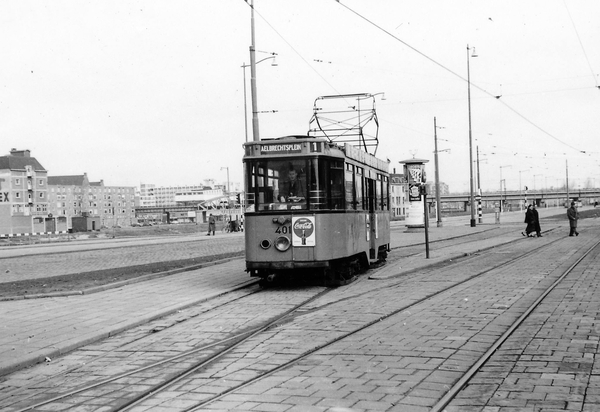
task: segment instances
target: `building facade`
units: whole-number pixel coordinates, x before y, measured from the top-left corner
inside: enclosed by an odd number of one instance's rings
[[[227,192],[228,186],[231,193],[236,193],[241,191],[239,182],[228,182],[221,184],[217,184],[214,179],[205,179],[203,184],[196,185],[158,186],[154,184],[140,183],[140,189],[137,198],[137,207],[159,207],[174,206],[186,201],[208,200],[209,198],[218,196]]]
[[[117,186],[105,186],[103,180],[96,182],[90,182],[86,173],[82,175],[58,176],[48,176],[48,209],[52,215],[65,217],[69,228],[73,228],[72,217],[86,217],[99,218],[100,227],[95,228],[119,226],[128,226],[137,221],[135,215],[135,187]]]
[[[139,202],[139,207],[158,207],[173,206],[177,204],[176,199],[176,194],[184,192],[201,191],[205,189],[205,186],[201,185],[184,185],[176,186],[158,187],[153,184],[148,184],[140,183]]]
[[[6,237],[63,232],[67,231],[66,220],[56,217],[49,213],[48,204],[48,191],[47,170],[31,155],[29,150],[22,150],[12,149],[9,155],[0,157],[0,237]]]
[[[402,174],[390,174],[390,194],[391,218],[394,220],[404,219],[406,217],[408,205],[408,183],[405,176]]]

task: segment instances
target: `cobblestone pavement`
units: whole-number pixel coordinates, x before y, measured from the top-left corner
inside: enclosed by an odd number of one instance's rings
[[[154,410],[177,411],[252,374],[258,375],[268,366],[276,366],[322,343],[351,332],[365,323],[372,323],[371,327],[318,351],[297,363],[236,391],[207,406],[206,410],[267,411],[313,411],[340,410],[356,412],[384,410],[389,411],[427,411],[526,307],[570,262],[572,257],[597,239],[597,229],[593,237],[566,238],[560,231],[541,239],[524,239],[508,248],[489,252],[486,259],[465,258],[459,266],[413,273],[374,282],[363,278],[347,287],[338,289],[312,304],[327,309],[299,316],[292,323],[280,325],[261,338],[257,337],[228,355],[222,364],[215,366],[201,376],[173,388],[152,403]],[[476,378],[461,396],[458,406],[450,406],[447,411],[536,411],[535,407],[521,400],[525,393],[559,410],[578,410],[557,407],[567,405],[564,399],[553,401],[564,393],[566,371],[561,374],[552,366],[542,373],[536,391],[527,389],[533,385],[520,375],[523,385],[509,383],[516,377],[502,378],[500,372],[508,370],[506,354],[513,355],[522,340],[508,344],[504,358],[493,360],[483,378]],[[588,336],[585,342],[572,338],[573,331],[567,326],[574,321],[591,324],[583,333],[591,333],[598,308],[589,276],[587,280],[581,279],[577,289],[563,288],[579,306],[591,310],[589,317],[574,310],[550,310],[558,315],[550,321],[560,329],[553,336],[541,335],[551,349],[557,348],[573,359],[592,358],[597,348],[597,339]],[[200,336],[217,333],[240,322],[243,314],[232,312],[206,318],[194,328],[184,322],[177,333],[173,328],[167,339],[155,348],[167,351],[176,346],[189,345]],[[473,274],[503,261],[511,261],[511,256],[526,245],[549,243],[557,239],[561,241],[525,261],[516,261],[509,265],[433,298],[431,302],[419,302],[444,286],[461,282]],[[125,360],[142,361],[142,341],[123,350],[122,363],[102,356],[102,367],[89,369],[81,378],[125,368]],[[582,380],[588,379],[587,391],[592,394],[594,378],[589,367],[579,360],[577,379],[571,379],[569,390],[582,392]],[[118,391],[110,394],[98,393],[93,402],[105,406],[114,401]],[[85,352],[99,356],[110,342],[89,346]],[[491,376],[505,387],[490,399]],[[528,376],[535,375],[542,367],[539,358],[529,366]],[[238,308],[251,315],[262,305],[258,302],[253,305]],[[597,273],[597,259],[590,259],[594,264],[582,269],[582,273]],[[23,372],[21,379],[26,380],[27,374],[45,373],[43,367]],[[540,317],[524,328],[536,331],[540,329]],[[284,302],[280,291],[273,291],[269,300]],[[593,396],[587,396],[588,410],[596,410]],[[568,363],[564,354],[555,362]],[[526,349],[535,353],[540,346],[539,340],[537,346]],[[417,305],[407,310],[401,308],[412,303]],[[400,311],[393,316],[386,317],[389,311]],[[553,383],[544,382],[544,377],[555,379]],[[70,363],[81,362],[84,358],[74,358]],[[151,339],[158,345],[158,337]],[[486,383],[475,386],[483,379]],[[562,365],[567,369],[574,365]]]
[[[206,410],[220,411],[237,410],[325,411],[334,408],[355,412],[372,411],[428,411],[510,325],[571,263],[579,248],[585,249],[596,240],[589,238],[555,244],[524,261],[517,261],[422,303],[420,299],[430,295],[445,284],[460,283],[473,273],[494,265],[488,261],[468,260],[460,265],[404,277],[401,282],[379,289],[372,294],[333,304],[325,311],[318,311],[299,318],[291,325],[282,325],[267,339],[253,339],[228,356],[228,366],[217,365],[198,378],[192,396],[204,393],[203,387],[225,386],[239,378],[237,374],[258,373],[262,360],[277,364],[274,354],[298,354],[307,352],[320,343],[342,336],[362,324],[373,323],[369,328],[320,350],[296,363],[235,391],[206,406]],[[506,387],[497,389],[499,398],[489,400],[489,387],[482,385],[473,389],[479,396],[475,402],[460,404],[447,411],[539,411],[541,406],[561,410],[580,410],[573,402],[583,403],[582,391],[592,380],[591,391],[597,390],[590,353],[597,353],[598,332],[590,329],[597,325],[596,315],[600,305],[592,293],[577,293],[580,308],[591,308],[592,325],[582,325],[583,332],[574,337],[574,330],[581,321],[582,313],[550,305],[557,316],[546,324],[556,335],[541,334],[545,342],[536,341],[526,350],[527,358],[541,349],[544,353],[528,365],[515,365],[515,376],[507,378]],[[184,401],[185,382],[164,394],[164,399]],[[574,291],[596,290],[599,282],[588,276]],[[586,398],[588,411],[600,409],[597,395],[593,392]],[[520,333],[531,333],[531,328],[539,329],[539,318],[520,329]],[[505,353],[512,353],[521,341],[517,336],[517,341],[509,343]],[[520,376],[524,378],[525,388],[511,383]],[[562,366],[563,372],[555,365],[545,365],[552,358]],[[593,270],[598,264],[597,260],[583,271]],[[541,379],[534,390],[531,386],[534,379]],[[417,305],[407,310],[401,309],[412,302]],[[544,241],[564,236],[555,234]],[[364,283],[349,288],[364,288]],[[495,371],[495,363],[486,376]],[[539,402],[527,402],[527,396]],[[581,372],[576,383],[575,371]],[[509,361],[503,368],[512,369]],[[165,408],[173,404],[164,401]],[[254,360],[256,367],[247,365]],[[391,311],[395,316],[386,317]]]
[[[92,295],[22,301],[0,302],[0,375],[8,372],[67,352],[75,348],[167,314],[172,313],[230,289],[248,284],[251,279],[243,272],[243,260],[236,260],[226,264],[171,276]],[[449,225],[442,228],[431,228],[431,240],[446,238],[472,232],[473,228],[462,225],[454,226]],[[218,236],[198,239],[189,244],[196,244],[194,253],[198,254],[198,244],[206,246],[212,254],[215,249],[232,247],[234,237],[221,241]],[[120,253],[126,255],[114,258],[123,260],[120,265],[130,265],[136,254],[129,253],[129,248],[110,249],[111,256]],[[398,229],[395,242],[418,242],[423,233],[405,233]],[[164,259],[174,255],[163,246],[158,246],[145,258],[154,258],[162,254]],[[444,256],[436,256],[437,260],[482,249],[469,246],[470,250],[446,251]],[[30,270],[22,272],[30,275],[35,272],[49,276],[45,269],[39,269],[43,260],[31,265]],[[515,219],[514,236],[520,236],[520,214]],[[401,272],[401,268],[384,267],[388,274],[396,276]],[[110,260],[104,255],[89,259],[89,265],[96,264],[98,260]],[[420,256],[411,259],[421,265],[429,264]],[[187,249],[186,242],[181,242],[176,248]],[[43,254],[34,259],[45,259]],[[477,230],[486,230],[485,224]],[[582,242],[581,238],[568,239]],[[585,236],[585,225],[581,233]],[[408,261],[405,268],[411,267]],[[415,263],[413,268],[420,265]]]
[[[600,250],[595,250],[562,282],[561,286],[550,294],[507,342],[498,349],[493,356],[474,377],[469,384],[447,408],[447,412],[492,411],[512,412],[531,411],[576,411],[595,412],[600,411],[600,298]],[[535,267],[538,262],[534,259],[524,272],[524,276],[540,276]]]

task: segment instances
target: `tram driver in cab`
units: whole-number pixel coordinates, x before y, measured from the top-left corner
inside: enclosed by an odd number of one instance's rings
[[[291,164],[288,172],[288,176],[287,180],[283,182],[283,186],[278,195],[278,200],[283,203],[286,202],[299,202],[305,200],[305,193],[304,182],[298,177],[298,173]]]

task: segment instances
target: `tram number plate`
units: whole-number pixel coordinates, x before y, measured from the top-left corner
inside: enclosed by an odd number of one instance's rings
[[[291,233],[291,226],[280,226],[276,228],[275,233],[280,234],[286,234]]]

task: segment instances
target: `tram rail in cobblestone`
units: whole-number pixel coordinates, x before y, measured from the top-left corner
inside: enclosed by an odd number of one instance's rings
[[[555,288],[579,265],[581,261],[585,259],[592,251],[600,246],[600,240],[594,244],[581,256],[557,279],[530,305],[527,309],[504,333],[485,353],[463,376],[455,385],[453,385],[442,399],[432,407],[431,412],[443,412],[445,407],[454,399],[459,392],[492,356],[498,349],[532,313]]]
[[[446,288],[406,306],[400,308],[390,313],[386,314],[351,331],[327,342],[323,344],[315,346],[310,350],[290,361],[280,365],[240,384],[228,389],[193,406],[183,409],[187,412],[190,412],[198,410],[224,397],[233,392],[241,389],[303,360],[316,352],[365,330],[378,323],[397,314],[405,312],[418,305],[423,303],[429,299],[431,299],[478,277],[505,264],[505,262],[474,275],[463,281]],[[510,260],[510,263],[526,258],[535,253],[541,248],[545,247],[560,240],[555,240],[528,251],[516,258]],[[330,304],[312,309],[312,311],[317,311],[330,306]],[[241,340],[235,344],[240,345],[250,338],[250,336]],[[288,321],[293,315],[293,311],[287,315]],[[403,280],[397,280],[394,284],[401,284]],[[363,294],[373,293],[373,290],[369,290]],[[166,387],[172,383],[168,382],[162,387]],[[150,394],[150,396],[158,395],[158,392]],[[357,298],[356,294],[350,298]],[[120,412],[129,408],[119,410]],[[227,351],[233,350],[228,348]]]
[[[192,411],[197,410],[228,395],[233,392],[297,363],[318,351],[350,337],[400,313],[410,310],[414,307],[462,285],[504,265],[512,264],[519,260],[525,259],[540,250],[556,242],[563,241],[563,239],[557,239],[552,241],[547,241],[537,247],[527,251],[518,256],[505,261],[474,274],[460,281],[383,315],[352,330],[326,342],[317,345],[293,359],[232,387],[187,408],[186,411]],[[149,396],[153,396],[171,385],[188,377],[211,362],[217,361],[236,347],[266,331],[286,322],[290,322],[294,317],[306,314],[305,307],[332,290],[325,290],[298,305],[262,326],[236,334],[218,342],[198,348],[191,352],[167,359],[139,370],[147,371],[150,367],[161,366],[169,362],[181,362],[183,357],[192,356],[199,352],[221,346],[227,346],[222,350],[211,355],[209,359],[205,359],[200,363],[188,368],[185,372],[178,374],[177,378],[160,383],[147,392],[117,409],[120,411],[132,408],[145,400]],[[138,371],[132,371],[131,373],[120,375],[88,387],[46,401],[20,410],[27,411],[69,396],[107,384],[131,375]],[[394,279],[394,281],[368,291],[350,296],[344,299],[354,299],[358,297],[376,293],[378,289],[388,288],[402,284],[403,279]],[[328,308],[335,303],[340,303],[343,299],[313,307],[310,312],[318,311]],[[569,268],[570,272],[593,248],[598,246],[599,242],[591,248]],[[547,295],[548,291],[536,300],[535,306]],[[567,275],[565,273],[560,279],[554,282],[553,286]],[[477,257],[471,256],[466,259],[474,259]],[[228,344],[234,342],[233,346]],[[494,349],[490,348],[492,354]]]
[[[15,410],[14,412],[24,412],[33,410],[86,392],[93,391],[120,380],[167,365],[168,367],[173,368],[172,364],[181,362],[198,354],[219,347],[224,347],[199,363],[192,361],[193,365],[177,372],[175,376],[156,385],[150,390],[137,395],[134,399],[129,400],[114,411],[127,411],[148,397],[160,392],[164,388],[175,383],[201,368],[225,355],[240,342],[248,339],[280,323],[295,312],[325,294],[329,293],[332,289],[325,289],[286,311],[280,315],[260,325],[215,342],[192,349],[139,368],[91,384],[36,403],[27,407]],[[261,292],[260,288],[254,288],[248,293],[236,299],[226,302],[225,306],[253,294]],[[220,307],[215,305],[212,310]],[[160,332],[166,330],[161,328]]]

